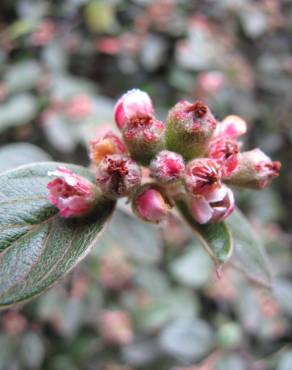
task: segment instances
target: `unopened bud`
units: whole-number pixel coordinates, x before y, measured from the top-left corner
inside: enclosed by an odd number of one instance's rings
[[[125,154],[127,151],[125,146],[121,139],[115,134],[111,131],[107,131],[104,135],[98,137],[90,142],[90,157],[94,164],[98,165],[105,156],[115,154]]]
[[[127,345],[132,341],[133,337],[133,333],[132,324],[129,316],[127,312],[116,310],[118,311],[110,310],[103,310],[100,315],[98,321],[99,325],[99,329],[101,337],[109,344],[116,345]]]
[[[60,215],[65,218],[74,217],[81,217],[89,214],[96,204],[99,196],[97,187],[86,179],[76,174],[70,170],[64,167],[58,167],[57,171],[49,172],[49,176],[56,176],[57,178],[48,183],[47,187],[49,191],[49,201],[60,210]]]
[[[97,183],[104,194],[112,198],[116,198],[126,196],[130,194],[136,187],[140,185],[141,181],[141,170],[138,164],[128,156],[119,154],[114,154],[112,155],[107,155],[100,163],[97,169],[97,173],[96,177]]]
[[[223,176],[230,176],[236,169],[238,165],[238,159],[239,147],[236,141],[228,138],[221,137],[216,140],[212,141],[209,147],[209,151],[208,156],[213,159],[217,160],[221,165],[222,171]]]
[[[232,185],[250,188],[253,189],[262,189],[268,186],[274,178],[278,177],[280,172],[281,164],[279,161],[273,161],[259,149],[255,149],[250,151],[244,152],[239,155],[239,164],[237,170],[230,176],[225,176],[224,180]]]
[[[174,106],[170,111],[167,118],[166,127],[166,141],[167,149],[177,152],[183,155],[185,159],[189,160],[199,156],[203,156],[207,152],[208,142],[216,128],[217,122],[208,107],[200,101],[197,101],[193,104],[187,101],[181,101]]]
[[[123,95],[117,102],[114,109],[114,115],[116,123],[119,129],[123,128],[125,121],[138,117],[145,117],[152,116],[153,112],[153,105],[151,99],[148,94],[138,89],[132,89]]]
[[[170,151],[164,150],[157,154],[157,155],[152,161],[150,166],[151,172],[151,176],[159,182],[164,184],[168,184],[176,182],[181,179],[183,175],[185,170],[185,166],[183,158],[180,154]]]
[[[210,223],[214,223],[222,221],[230,215],[234,209],[234,196],[232,191],[225,185],[221,185],[220,187],[204,195],[197,195],[190,197],[190,207],[191,213],[194,218],[197,222],[201,224]]]
[[[133,89],[122,96],[116,104],[114,114],[117,125],[123,133],[123,138],[132,157],[140,163],[147,166],[152,158],[160,151],[164,148],[164,139],[165,128],[163,123],[155,118],[152,102],[147,93],[137,89]]]
[[[164,123],[158,120],[152,116],[145,116],[143,117],[135,117],[129,120],[125,123],[122,131],[124,140],[130,153],[132,157],[140,163],[147,166],[157,153],[164,149],[165,145],[165,127]]]
[[[171,206],[169,201],[166,196],[163,192],[161,188],[155,185],[147,184],[142,187],[137,193],[134,197],[132,203],[133,211],[137,216],[145,221],[153,223],[158,223],[164,219],[170,210]]]
[[[204,195],[209,193],[221,186],[221,178],[222,176],[221,167],[216,160],[208,158],[201,158],[192,160],[188,163],[186,168],[185,185],[187,190],[193,195]]]

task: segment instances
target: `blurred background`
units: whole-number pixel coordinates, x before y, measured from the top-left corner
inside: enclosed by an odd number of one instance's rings
[[[146,91],[152,96],[158,116],[164,119],[169,108],[182,98],[191,100],[199,98],[207,102],[219,120],[230,114],[238,114],[247,121],[249,129],[244,145],[251,149],[258,146],[283,165],[281,175],[271,187],[262,192],[246,191],[237,196],[239,206],[248,217],[268,250],[276,288],[272,294],[227,266],[221,280],[217,279],[209,258],[189,232],[178,220],[172,217],[160,228],[141,223],[122,210],[117,212],[109,229],[90,256],[65,279],[33,302],[0,313],[0,370],[257,370],[292,370],[292,272],[291,235],[292,201],[292,0],[286,0],[151,0],[51,0],[0,0],[0,171],[37,160],[53,160],[87,165],[89,161],[87,153],[88,141],[96,136],[97,128],[104,124],[113,125],[113,106],[116,99],[127,90],[136,87]]]

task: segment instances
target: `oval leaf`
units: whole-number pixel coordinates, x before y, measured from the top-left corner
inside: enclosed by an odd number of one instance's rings
[[[202,244],[205,249],[212,259],[218,269],[222,264],[228,261],[232,254],[233,248],[233,242],[230,231],[225,223],[221,222],[214,224],[201,225],[196,222],[193,218],[188,209],[187,205],[182,201],[177,202],[177,206],[180,212],[184,218],[188,223],[194,233]]]
[[[31,298],[41,293],[74,267],[77,263],[85,257],[95,243],[113,211],[115,203],[111,200],[99,205],[91,217],[79,219],[64,219],[59,217],[57,209],[48,201],[47,196],[48,171],[55,170],[60,164],[52,162],[48,162],[23,166],[0,174],[0,307],[11,305]],[[77,166],[65,164],[70,169],[94,182],[94,175],[87,169]]]
[[[237,209],[236,209],[226,221],[227,224],[230,228],[234,239],[235,249],[231,262],[234,267],[242,272],[248,278],[255,283],[259,284],[270,289],[271,285],[271,274],[269,261],[266,253],[264,247],[256,236],[251,226],[244,215]]]

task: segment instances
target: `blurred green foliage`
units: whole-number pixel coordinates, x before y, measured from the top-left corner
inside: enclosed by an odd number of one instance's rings
[[[260,147],[275,159],[281,160],[283,165],[281,176],[270,189],[260,193],[244,192],[238,200],[241,207],[250,218],[269,251],[275,277],[271,293],[228,266],[218,281],[208,257],[182,224],[174,217],[159,229],[137,221],[128,214],[126,206],[122,205],[111,226],[89,258],[61,283],[36,300],[22,307],[0,312],[0,370],[7,370],[84,370],[140,370],[288,370],[292,369],[292,282],[291,268],[292,162],[292,4],[291,0],[209,0],[197,1],[175,0],[67,0],[61,1],[1,0],[0,10],[0,171],[18,165],[51,157],[55,160],[88,165],[87,145],[101,125],[113,123],[112,111],[115,99],[127,89],[138,87],[151,93],[158,114],[163,119],[168,109],[179,99],[199,97],[207,102],[220,119],[229,114],[240,114],[249,124],[248,147]],[[119,312],[107,321],[104,312]],[[29,142],[43,149],[28,146],[19,142]]]

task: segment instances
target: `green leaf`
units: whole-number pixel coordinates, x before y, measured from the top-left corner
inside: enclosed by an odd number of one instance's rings
[[[87,255],[90,250],[95,244],[100,234],[107,222],[114,208],[115,203],[111,201],[105,201],[99,204],[91,217],[80,219],[64,219],[59,216],[56,208],[48,202],[46,186],[49,180],[47,173],[61,164],[51,162],[27,165],[0,174],[0,252],[0,292],[0,308],[30,299],[44,291],[70,270]],[[65,165],[81,176],[83,176],[94,182],[94,175],[87,169],[72,165]]]
[[[262,244],[257,237],[251,226],[243,214],[237,209],[236,209],[230,217],[226,221],[233,235],[235,247],[231,262],[232,265],[243,273],[248,278],[252,281],[265,287],[270,288],[271,282],[271,274],[268,257]]]
[[[229,260],[232,254],[233,250],[233,242],[230,231],[225,222],[221,222],[214,224],[199,225],[193,218],[188,209],[187,205],[182,201],[179,202],[177,202],[177,206],[180,212],[184,218],[188,223],[194,233],[202,244],[205,249],[212,259],[218,269],[222,265]]]
[[[188,286],[194,288],[198,288],[206,286],[212,274],[212,265],[210,259],[204,251],[200,247],[199,243],[194,242],[187,248],[185,253],[176,259],[171,263],[170,268],[171,273],[176,280],[180,283]]]
[[[214,340],[213,333],[209,325],[205,321],[197,319],[187,318],[182,318],[174,321],[167,325],[160,335],[159,339],[159,343],[163,350],[168,353],[177,358],[191,361],[199,359],[208,353],[212,349]]]
[[[10,94],[15,93],[24,92],[33,88],[38,84],[42,76],[42,69],[40,65],[37,61],[33,60],[28,60],[11,66],[7,72],[4,76],[4,84]]]
[[[6,145],[0,149],[0,172],[2,172],[22,165],[37,162],[51,161],[51,157],[48,154],[38,147],[28,143],[15,143],[13,144]]]
[[[14,96],[10,98],[4,103],[0,107],[0,133],[11,127],[21,126],[28,123],[36,116],[38,108],[37,105],[37,101],[35,97],[30,94],[23,93]]]

